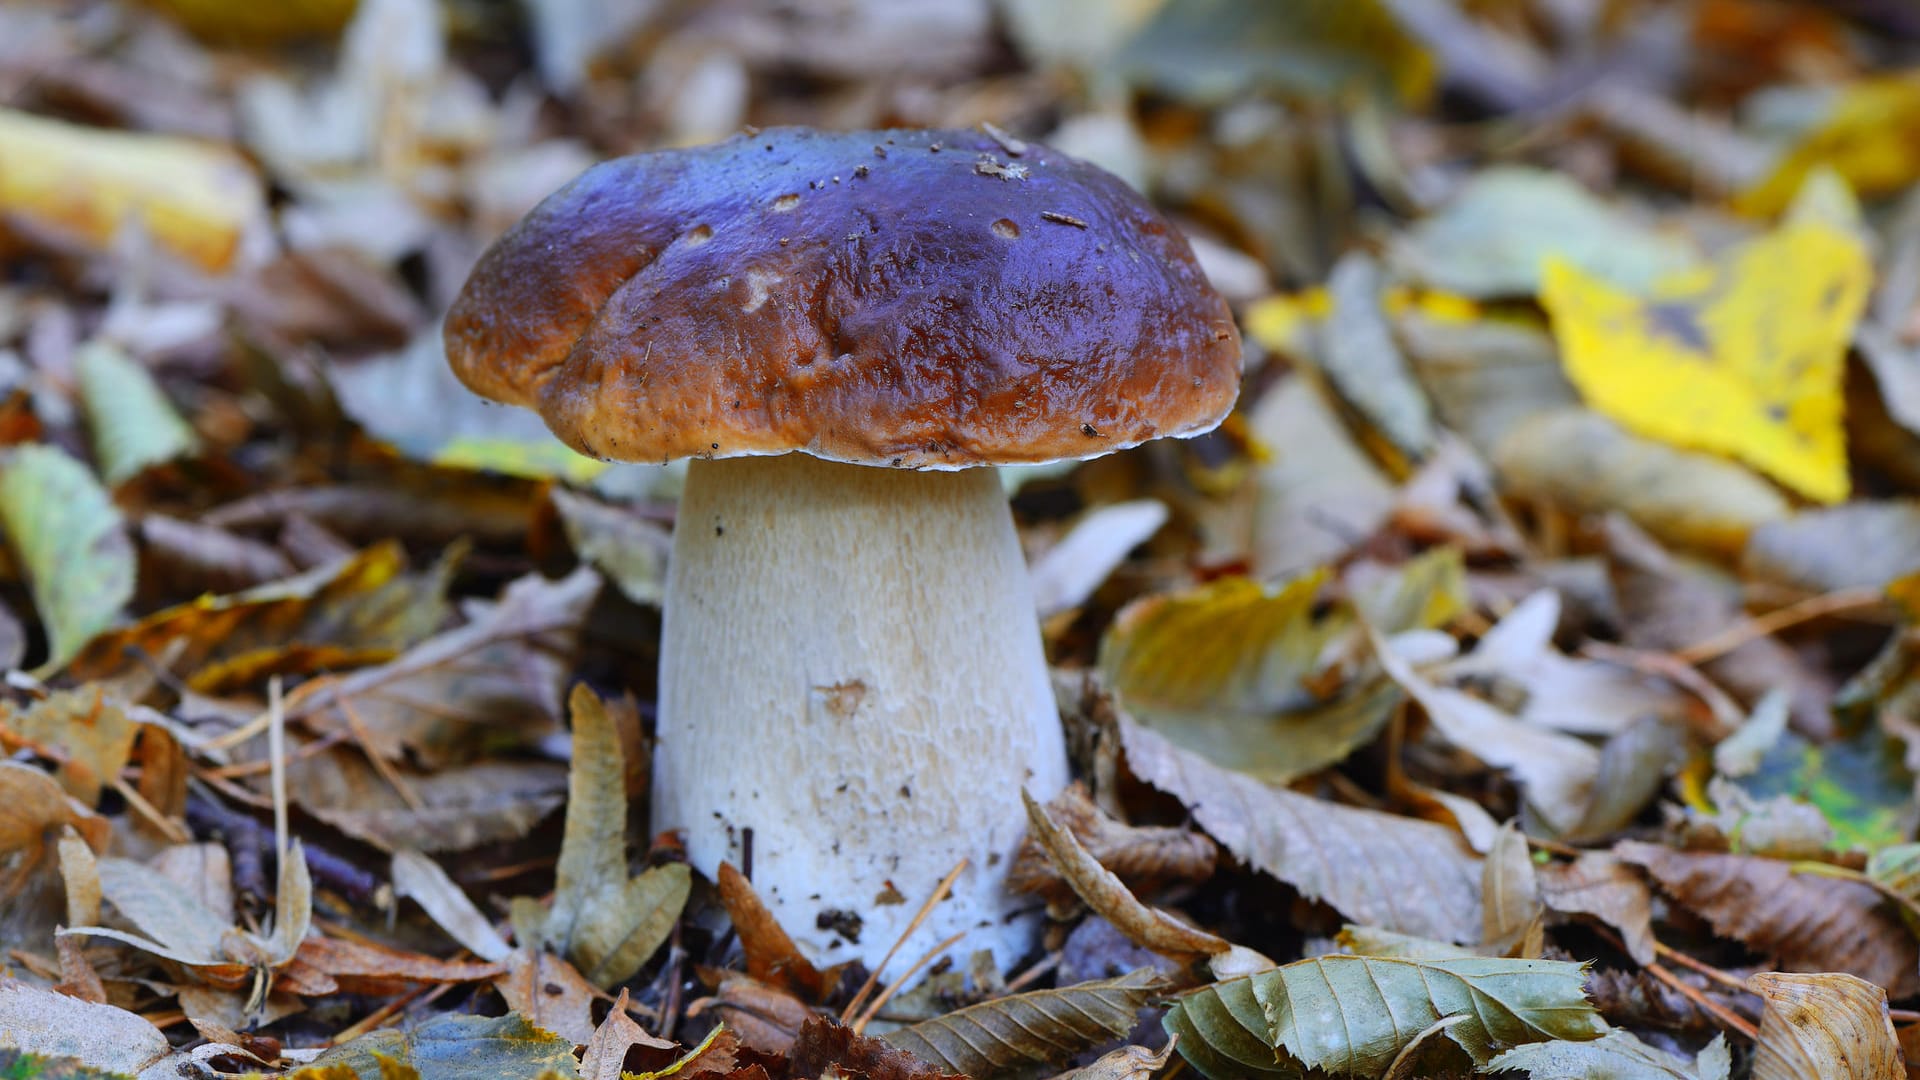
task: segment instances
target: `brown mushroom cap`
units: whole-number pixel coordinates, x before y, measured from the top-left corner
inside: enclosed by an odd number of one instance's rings
[[[1206,432],[1227,413],[1237,392],[1241,345],[1228,307],[1206,280],[1185,240],[1144,200],[1110,173],[1031,143],[1016,158],[998,140],[974,131],[821,132],[783,127],[710,146],[637,155],[600,164],[545,200],[486,251],[448,316],[445,344],[455,373],[478,394],[538,410],[558,437],[582,453],[606,459],[656,460],[801,452],[843,462],[934,469],[1090,457],[1159,437]]]

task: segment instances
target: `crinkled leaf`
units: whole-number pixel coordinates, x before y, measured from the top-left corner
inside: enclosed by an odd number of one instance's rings
[[[128,761],[139,726],[130,719],[122,703],[108,696],[104,688],[98,685],[56,692],[22,707],[0,701],[0,744],[30,746],[40,753],[60,762],[58,774],[65,790],[89,805],[97,804],[100,788],[115,781]]]
[[[116,486],[136,476],[144,469],[196,453],[200,440],[164,395],[149,369],[109,342],[94,341],[81,348],[75,362],[81,398],[86,412],[94,450],[106,483]]]
[[[85,1065],[108,1073],[134,1075],[165,1059],[171,1050],[165,1035],[142,1017],[111,1005],[94,1003],[10,980],[0,980],[0,1040],[13,1048],[37,1055],[75,1058]]]
[[[582,684],[575,687],[569,702],[574,728],[573,751],[564,837],[557,867],[554,901],[537,933],[541,943],[573,961],[590,981],[608,987],[633,975],[668,937],[689,895],[692,871],[682,862],[650,868],[636,877],[628,878],[625,836],[627,817],[623,754],[615,727],[601,700]]]
[[[1026,992],[997,998],[884,1034],[884,1040],[931,1064],[971,1076],[989,1076],[1024,1067],[1055,1062],[1125,1034],[1133,1027],[1139,1010],[1161,986],[1161,978],[1150,969],[1141,969],[1123,976],[1061,988]]]
[[[1340,1076],[1379,1077],[1413,1040],[1441,1020],[1459,1016],[1444,1035],[1480,1064],[1505,1047],[1554,1039],[1586,1040],[1600,1037],[1606,1026],[1584,995],[1585,965],[1570,962],[1477,957],[1429,960],[1329,955],[1214,985],[1180,999],[1162,1020],[1168,1031],[1181,1037],[1180,1053],[1212,1080],[1248,1076],[1303,1077],[1310,1068]]]
[[[53,446],[35,444],[12,449],[0,462],[0,526],[24,572],[49,639],[49,654],[43,672],[62,667],[93,637],[112,623],[132,596],[136,570],[135,555],[118,510],[87,467]]]
[[[1883,987],[1843,973],[1797,975],[1766,971],[1749,977],[1746,985],[1764,1001],[1750,1076],[1755,1080],[1800,1080],[1809,1076],[1825,1080],[1901,1080],[1906,1074],[1899,1042],[1888,1014],[1887,992]]]
[[[435,1016],[405,1030],[382,1029],[326,1051],[313,1061],[311,1067],[320,1071],[332,1066],[346,1066],[361,1080],[391,1080],[382,1060],[414,1070],[420,1080],[478,1080],[482,1078],[533,1078],[549,1072],[568,1079],[580,1076],[570,1042],[533,1025],[516,1013],[497,1018],[451,1014]]]
[[[1522,1071],[1534,1080],[1727,1080],[1732,1063],[1724,1035],[1718,1036],[1690,1063],[1646,1044],[1625,1030],[1613,1029],[1598,1039],[1583,1042],[1559,1041],[1536,1043],[1512,1049],[1488,1062],[1485,1072]]]
[[[1130,770],[1148,783],[1178,798],[1206,831],[1239,858],[1293,886],[1309,899],[1324,901],[1352,920],[1417,935],[1461,942],[1478,940],[1482,921],[1480,899],[1481,862],[1453,830],[1425,821],[1339,805],[1266,785],[1251,777],[1216,766],[1123,716],[1120,728]]]

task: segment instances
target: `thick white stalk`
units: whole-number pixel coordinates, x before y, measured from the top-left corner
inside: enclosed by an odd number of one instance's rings
[[[710,877],[723,859],[739,865],[750,829],[754,885],[785,927],[816,961],[879,960],[936,884],[964,856],[971,865],[904,950],[894,970],[949,934],[969,932],[960,949],[990,948],[1004,965],[1031,948],[1038,919],[1010,915],[1033,904],[1004,895],[1004,874],[1025,825],[1020,789],[1048,799],[1066,783],[1065,753],[1025,567],[1004,495],[992,469],[921,472],[841,464],[795,455],[690,462],[676,528],[665,602],[653,808],[654,828],[685,828],[692,863]]]

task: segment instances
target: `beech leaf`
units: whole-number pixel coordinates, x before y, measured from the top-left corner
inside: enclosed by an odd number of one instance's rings
[[[1477,957],[1429,960],[1331,955],[1306,959],[1265,972],[1216,984],[1179,999],[1162,1020],[1170,1034],[1180,1036],[1182,1056],[1212,1080],[1251,1076],[1304,1077],[1311,1068],[1339,1076],[1379,1078],[1406,1047],[1434,1024],[1460,1017],[1444,1029],[1445,1036],[1481,1065],[1505,1047],[1554,1039],[1587,1040],[1601,1037],[1606,1025],[1584,995],[1585,965],[1571,962]]]
[[[395,1066],[411,1069],[418,1080],[466,1080],[477,1077],[534,1077],[549,1074],[570,1080],[580,1077],[571,1042],[535,1026],[517,1013],[498,1018],[444,1013],[403,1030],[387,1029],[376,1031],[326,1051],[313,1060],[310,1067],[321,1076],[331,1067],[344,1067],[361,1080],[393,1080]]]
[[[1625,1030],[1613,1029],[1600,1038],[1586,1042],[1558,1041],[1531,1044],[1510,1050],[1488,1062],[1485,1072],[1525,1072],[1532,1080],[1727,1080],[1732,1065],[1724,1035],[1716,1037],[1690,1064],[1666,1052],[1647,1045]]]
[[[1161,987],[1160,977],[1150,969],[1140,969],[1123,976],[1061,988],[1026,992],[993,999],[884,1034],[882,1039],[936,1066],[975,1077],[996,1075],[1013,1069],[1055,1062],[1124,1035],[1134,1026],[1138,1012]]]
[[[1881,986],[1841,973],[1799,975],[1765,971],[1749,977],[1746,986],[1764,1000],[1752,1065],[1751,1080],[1796,1080],[1815,1076],[1826,1080],[1902,1080],[1907,1075],[1899,1041],[1888,1014],[1887,993]]]
[[[148,468],[196,453],[199,438],[167,399],[149,369],[109,342],[96,340],[80,349],[75,365],[94,449],[105,481],[115,487],[135,477]]]

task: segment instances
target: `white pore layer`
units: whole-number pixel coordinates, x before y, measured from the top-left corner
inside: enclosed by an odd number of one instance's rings
[[[813,959],[830,964],[857,957],[875,966],[940,879],[964,856],[970,867],[896,958],[895,974],[941,939],[965,931],[956,956],[989,947],[1003,966],[1030,950],[1039,923],[1032,898],[1006,897],[1003,876],[1025,827],[1021,788],[1046,801],[1066,784],[1066,759],[1025,566],[1003,492],[992,468],[940,473],[838,464],[796,455],[690,462],[678,518],[665,602],[653,808],[654,829],[684,828],[694,867],[711,877],[722,859],[741,865],[746,831],[752,830],[752,879],[780,922]]]

